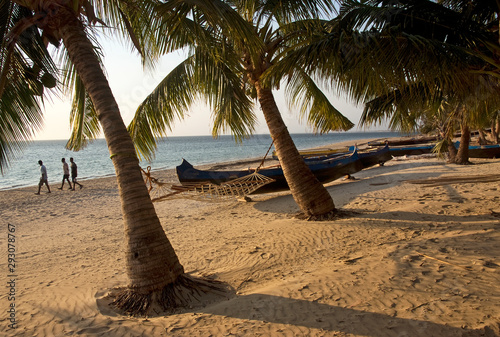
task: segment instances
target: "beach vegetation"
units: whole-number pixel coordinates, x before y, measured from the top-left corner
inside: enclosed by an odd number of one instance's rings
[[[11,161],[21,152],[43,124],[43,105],[45,97],[54,94],[54,90],[44,90],[54,88],[58,75],[57,69],[44,44],[41,32],[32,25],[26,24],[33,19],[30,11],[16,3],[11,1],[0,1],[0,35],[1,39],[0,52],[0,170],[2,174]]]
[[[147,1],[136,2],[126,1],[15,1],[0,1],[0,32],[2,36],[1,63],[2,67],[1,90],[2,105],[0,122],[3,128],[1,134],[2,164],[12,146],[16,146],[18,141],[26,140],[41,124],[40,95],[44,95],[39,86],[51,88],[55,82],[47,73],[55,78],[58,74],[47,50],[49,44],[55,48],[63,48],[60,67],[66,70],[61,83],[66,86],[73,86],[76,105],[72,113],[76,137],[93,137],[97,128],[102,128],[115,170],[122,209],[125,235],[126,270],[130,283],[125,287],[112,291],[115,306],[124,313],[135,315],[148,315],[154,311],[171,312],[180,306],[192,306],[202,301],[203,295],[209,293],[211,299],[223,297],[231,293],[231,289],[222,283],[200,279],[187,275],[162,227],[144,182],[133,142],[121,116],[119,108],[108,83],[95,43],[95,33],[98,25],[115,27],[141,53],[146,63],[149,58],[147,52],[142,47],[147,37],[144,25],[151,14],[143,11]],[[73,143],[74,149],[86,142]],[[223,13],[216,20],[227,20]],[[214,7],[223,3],[210,1]]]
[[[350,99],[365,106],[360,123],[365,126],[387,122],[391,128],[407,132],[416,131],[424,115],[445,103],[454,107],[453,122],[458,121],[463,137],[455,162],[468,163],[467,151],[469,139],[463,134],[473,127],[484,127],[485,119],[499,110],[500,51],[498,29],[499,7],[497,1],[393,1],[372,0],[368,1],[341,1],[339,15],[330,21],[325,21],[322,30],[317,30],[309,43],[290,51],[286,57],[303,66],[306,71],[316,70],[328,75],[339,90],[345,91]],[[272,70],[285,75],[290,69],[279,65]],[[447,123],[451,128],[454,123]]]
[[[168,74],[138,108],[134,117],[128,128],[139,153],[148,159],[153,155],[158,139],[165,137],[176,119],[182,118],[195,100],[204,99],[213,112],[213,133],[215,137],[224,132],[231,132],[237,140],[249,136],[255,130],[257,104],[264,115],[279,160],[294,199],[305,216],[315,217],[337,212],[332,198],[326,189],[311,172],[299,154],[283,120],[275,95],[277,90],[283,87],[291,106],[298,107],[299,117],[307,122],[318,133],[351,129],[354,124],[335,108],[328,98],[321,72],[314,70],[314,62],[308,65],[311,70],[306,70],[300,65],[285,60],[286,51],[304,43],[319,26],[321,17],[334,15],[333,1],[320,0],[292,1],[255,1],[226,1],[224,10],[232,28],[207,18],[220,15],[210,2],[200,1],[192,4],[184,1],[166,1],[159,4],[155,9],[159,16],[153,17],[150,26],[156,39],[150,49],[166,53],[181,49],[187,52],[187,58]],[[264,79],[264,74],[281,62],[287,62],[288,72],[279,79],[274,79],[271,75]]]

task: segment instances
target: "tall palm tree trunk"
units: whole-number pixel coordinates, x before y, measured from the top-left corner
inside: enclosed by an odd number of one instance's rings
[[[463,122],[462,121],[461,128],[461,135],[459,148],[455,159],[455,163],[463,165],[471,163],[469,161],[469,146],[471,137],[470,134],[470,130],[467,124]]]
[[[492,140],[494,143],[495,144],[499,144],[500,138],[499,139],[500,127],[500,116],[496,116],[495,120],[494,118],[491,125],[491,134]]]
[[[123,216],[126,242],[127,273],[130,281],[129,290],[138,294],[148,294],[176,281],[179,275],[183,274],[184,270],[163,230],[152,203],[142,177],[138,161],[133,144],[121,117],[118,107],[94,50],[93,46],[86,36],[83,26],[73,13],[63,8],[58,13],[59,24],[58,30],[69,55],[92,100],[98,115],[115,169],[118,184]]]
[[[306,215],[313,216],[320,216],[331,212],[335,210],[335,205],[330,195],[326,189],[318,180],[310,170],[303,160],[294,144],[292,139],[282,118],[276,103],[271,89],[263,88],[258,81],[255,84],[258,99],[260,104],[273,140],[277,155],[283,169],[284,175],[289,186],[293,197],[300,208]]]
[[[455,146],[452,138],[450,137],[447,142],[448,146],[448,162],[451,163],[455,163],[457,155],[457,150]]]
[[[479,128],[478,131],[479,136],[478,140],[479,145],[484,145],[488,144],[486,137],[486,135],[483,129]]]

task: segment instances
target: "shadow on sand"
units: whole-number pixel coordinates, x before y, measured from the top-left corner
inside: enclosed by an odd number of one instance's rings
[[[312,301],[300,300],[264,294],[251,294],[243,296],[237,296],[231,300],[202,309],[201,312],[235,318],[253,320],[304,327],[308,329],[333,332],[359,336],[384,337],[399,336],[424,337],[483,336],[496,336],[488,327],[476,330],[450,326],[426,321],[394,317],[385,314],[362,311],[356,309],[333,306]]]
[[[237,295],[226,301],[215,303],[203,308],[197,308],[180,312],[177,314],[192,313],[214,315],[226,318],[233,318],[265,323],[288,325],[299,327],[302,335],[306,336],[313,335],[319,332],[323,335],[348,335],[378,337],[399,337],[403,336],[414,337],[477,337],[481,336],[494,337],[498,336],[491,328],[471,329],[406,318],[394,317],[389,315],[324,304],[314,301],[310,301],[288,298],[266,294],[250,294],[248,295]],[[98,301],[99,312],[106,316],[121,317],[115,313],[101,301]],[[149,317],[163,317],[162,312]],[[224,322],[224,326],[231,326],[231,322]],[[144,319],[137,318],[138,325]],[[252,328],[252,324],[248,324],[247,331]],[[116,330],[108,325],[105,326],[111,330]],[[114,335],[112,331],[108,331],[108,335]],[[277,331],[284,327],[276,327]],[[93,329],[99,329],[96,325]]]

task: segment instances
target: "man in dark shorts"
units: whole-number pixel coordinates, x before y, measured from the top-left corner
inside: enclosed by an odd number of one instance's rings
[[[81,184],[76,181],[77,177],[77,166],[72,157],[70,159],[71,170],[71,174],[73,185],[73,189],[71,190],[75,191],[76,184],[77,185],[79,185],[81,190],[83,187]]]
[[[63,168],[63,176],[62,183],[61,187],[58,187],[58,189],[62,190],[66,179],[69,185],[69,189],[72,189],[71,183],[69,179],[70,174],[69,173],[69,167],[68,163],[65,162],[65,158],[62,158]]]
[[[38,163],[40,166],[40,179],[38,187],[38,192],[34,194],[40,195],[39,194],[42,186],[44,183],[47,187],[48,191],[48,193],[51,193],[50,188],[48,182],[48,176],[46,167],[44,166],[42,161],[40,160],[39,159]]]

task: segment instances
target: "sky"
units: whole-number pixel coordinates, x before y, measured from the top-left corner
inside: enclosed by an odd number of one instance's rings
[[[135,110],[146,97],[169,72],[184,59],[180,53],[169,54],[162,58],[153,72],[144,69],[137,54],[128,47],[122,45],[117,41],[105,38],[102,42],[104,57],[104,65],[108,80],[121,112],[122,117],[126,125],[132,120]],[[52,97],[45,101],[44,110],[44,126],[35,136],[35,140],[69,139],[70,133],[69,115],[71,102],[70,97]],[[189,117],[181,121],[176,121],[171,132],[166,136],[180,136],[211,135],[212,127],[210,109],[201,103],[192,107],[188,113]],[[276,92],[276,99],[284,120],[290,133],[309,133],[313,130],[304,122],[300,122],[297,110],[290,110],[281,92]],[[362,107],[352,104],[332,93],[330,97],[332,104],[356,125],[351,131],[363,131],[357,127],[362,111]],[[255,134],[269,134],[262,112],[257,110],[258,123]],[[370,130],[386,130],[387,127],[371,127]]]

